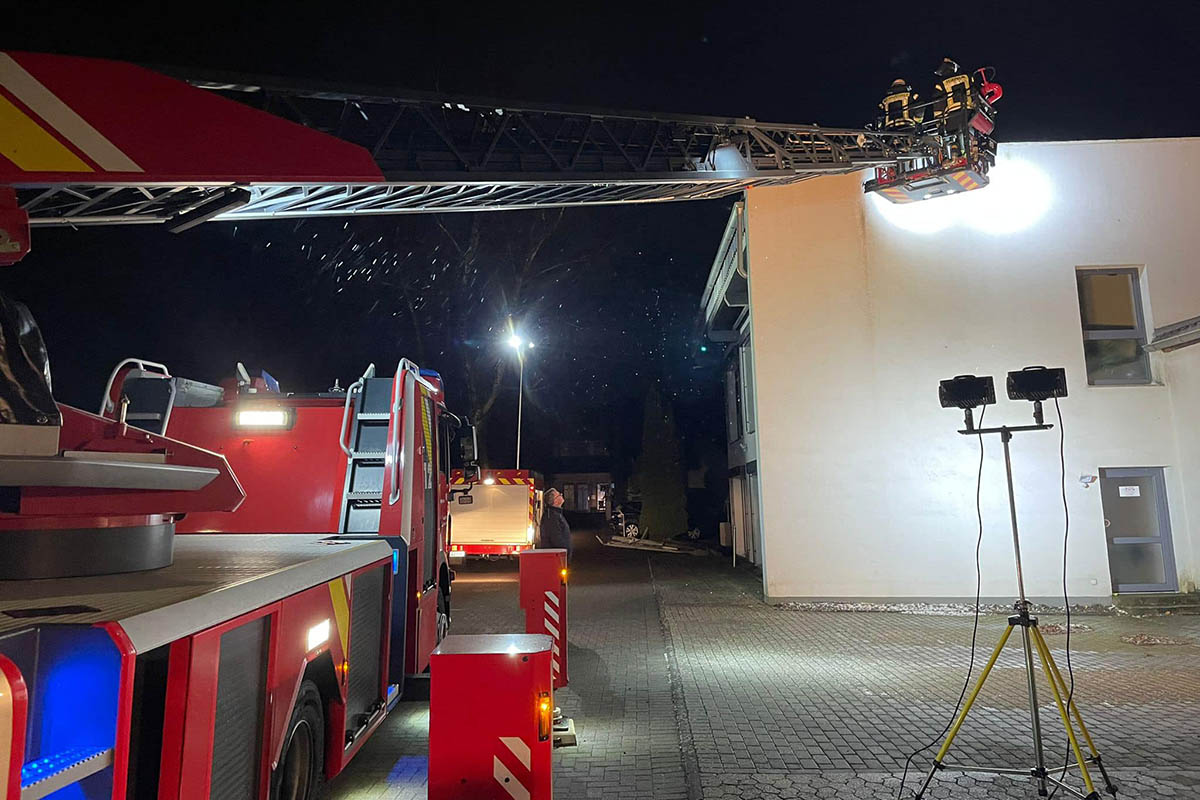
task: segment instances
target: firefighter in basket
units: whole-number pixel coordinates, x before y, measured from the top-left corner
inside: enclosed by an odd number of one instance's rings
[[[913,108],[918,96],[904,78],[897,78],[892,83],[879,107],[883,111],[882,128],[886,130],[910,130],[916,128],[922,120],[923,112],[919,109]]]

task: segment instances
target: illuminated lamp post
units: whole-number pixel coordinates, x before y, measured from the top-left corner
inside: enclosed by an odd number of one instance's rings
[[[514,469],[520,469],[521,429],[523,398],[523,376],[524,350],[533,348],[535,344],[531,341],[526,341],[518,334],[514,332],[507,341],[508,346],[515,351],[518,359],[519,367],[518,411],[516,441],[516,455]]]

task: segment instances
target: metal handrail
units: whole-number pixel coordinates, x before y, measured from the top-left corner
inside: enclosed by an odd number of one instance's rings
[[[103,417],[110,409],[115,410],[115,405],[110,398],[113,385],[120,371],[128,365],[132,366],[147,372],[149,368],[153,368],[161,372],[166,379],[171,377],[168,368],[163,364],[147,360],[134,358],[125,358],[112,371],[105,387],[98,415]]]
[[[347,435],[350,406],[355,392],[361,392],[365,386],[365,382],[375,376],[375,365],[371,362],[362,375],[346,388],[346,396],[339,438],[339,445],[347,457],[352,457],[353,453],[347,443]]]
[[[389,504],[395,504],[400,497],[399,482],[399,465],[402,458],[402,454],[399,449],[399,414],[403,406],[403,396],[404,388],[400,383],[401,376],[409,372],[409,367],[416,366],[406,359],[401,359],[398,365],[393,380],[392,399],[389,415],[390,449],[393,455],[390,465],[390,485]]]
[[[407,368],[412,372],[416,381],[424,386],[429,390],[435,394],[439,391],[437,387],[421,375],[421,368],[407,358],[402,358],[399,363],[398,370]]]
[[[399,470],[402,455],[399,451],[399,414],[402,409],[406,387],[399,385],[401,374],[410,373],[415,383],[420,383],[432,392],[437,393],[437,387],[421,376],[419,366],[407,358],[402,358],[398,364],[393,382],[393,398],[389,416],[389,422],[391,451],[395,454],[390,464],[391,480],[391,491],[389,495],[389,504],[394,504],[400,499]],[[407,426],[414,435],[415,429],[413,423],[413,417],[409,416]],[[412,437],[406,434],[405,441],[409,441]]]

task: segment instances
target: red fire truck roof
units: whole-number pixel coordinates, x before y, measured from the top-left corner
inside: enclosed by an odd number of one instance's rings
[[[46,622],[85,624],[118,621],[139,653],[226,620],[391,556],[391,549],[384,541],[338,541],[332,545],[324,535],[241,535],[195,534],[175,536],[175,562],[167,568],[136,573],[39,581],[0,581],[0,634]]]

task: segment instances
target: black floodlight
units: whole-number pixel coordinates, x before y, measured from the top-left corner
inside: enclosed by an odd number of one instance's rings
[[[949,408],[971,409],[980,406],[992,404],[996,402],[993,378],[989,376],[978,377],[973,375],[963,375],[939,382],[939,399],[942,407]]]
[[[1009,399],[1033,401],[1038,402],[1054,398],[1064,397],[1068,395],[1064,368],[1049,368],[1042,366],[1031,366],[1020,370],[1009,372],[1007,378],[1007,392]]]

